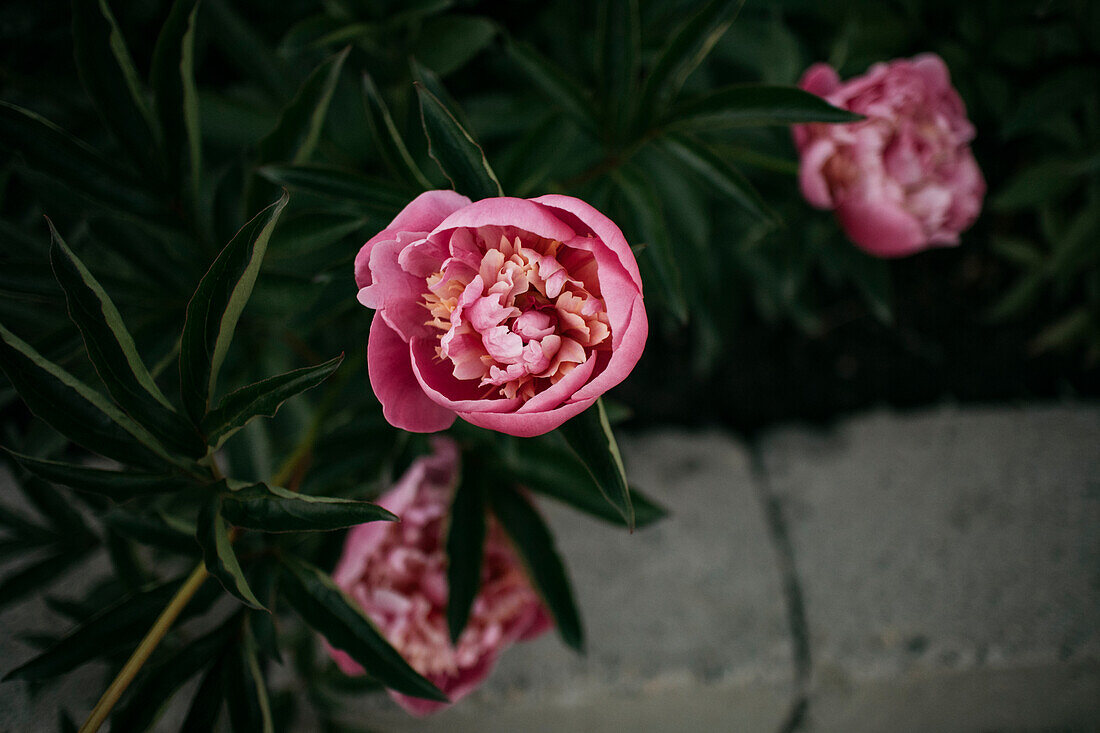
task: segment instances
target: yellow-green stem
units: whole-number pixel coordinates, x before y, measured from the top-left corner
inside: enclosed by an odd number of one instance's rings
[[[104,693],[79,731],[79,733],[96,733],[124,692],[176,620],[186,605],[198,590],[209,575],[204,565],[200,563],[195,569],[162,612],[122,669]]]

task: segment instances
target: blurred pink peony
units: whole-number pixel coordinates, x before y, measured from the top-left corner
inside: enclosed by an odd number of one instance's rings
[[[350,529],[341,558],[333,575],[335,583],[355,600],[412,667],[435,684],[453,703],[471,692],[487,677],[499,653],[514,642],[535,637],[552,627],[552,622],[498,523],[488,516],[480,590],[473,603],[469,620],[455,647],[450,641],[446,617],[448,590],[446,578],[445,525],[458,476],[458,449],[450,439],[435,439],[433,454],[417,459],[399,481],[377,503],[401,517],[398,523],[367,523]],[[407,696],[390,690],[395,701],[414,715],[426,715],[441,709],[447,704]],[[343,672],[355,676],[365,672],[347,653],[327,647],[330,654]]]
[[[625,379],[640,357],[649,331],[637,262],[619,228],[600,212],[577,198],[551,194],[534,199],[492,198],[474,202],[452,191],[429,191],[416,198],[381,232],[364,244],[354,263],[360,303],[376,310],[368,342],[368,372],[386,418],[392,425],[418,433],[446,429],[457,415],[476,425],[522,437],[544,434],[591,406],[602,393]]]
[[[804,197],[817,208],[834,209],[848,236],[867,253],[882,257],[902,257],[931,247],[959,244],[959,233],[968,228],[978,216],[986,186],[968,143],[976,136],[960,97],[951,85],[947,67],[937,55],[927,54],[875,65],[866,74],[843,83],[830,66],[818,63],[806,71],[798,85],[837,106],[864,115],[867,119],[850,124],[806,124],[793,126],[794,137],[800,156],[800,184]]]

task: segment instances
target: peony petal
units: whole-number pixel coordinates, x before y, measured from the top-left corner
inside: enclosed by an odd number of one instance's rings
[[[557,408],[543,412],[531,413],[458,412],[459,416],[474,425],[519,437],[532,437],[544,434],[553,430],[595,404],[596,398],[565,404]]]
[[[808,68],[798,83],[798,87],[813,94],[824,97],[830,94],[840,87],[841,83],[839,75],[830,65],[823,63],[817,63]]]
[[[900,257],[912,254],[922,249],[926,244],[926,237],[920,223],[897,203],[883,196],[850,196],[840,202],[837,208],[837,216],[843,228],[852,241],[870,254],[881,257]]]
[[[431,333],[431,328],[425,325],[430,316],[422,304],[427,282],[406,273],[397,263],[397,257],[403,245],[400,241],[389,240],[378,243],[371,252],[370,266],[373,282],[359,291],[358,300],[363,305],[381,312],[387,323],[401,334],[402,339],[407,341],[413,337]]]
[[[532,397],[517,410],[515,414],[523,414],[548,410],[556,407],[571,399],[581,386],[585,384],[591,376],[598,360],[593,356],[572,369],[564,378]]]
[[[828,182],[823,172],[823,167],[827,160],[836,153],[836,146],[832,139],[826,138],[819,138],[800,151],[801,157],[799,171],[799,182],[801,191],[804,197],[812,206],[822,209],[832,208],[834,203]]]
[[[446,429],[454,422],[454,412],[432,401],[423,391],[413,373],[410,355],[410,347],[384,319],[376,317],[372,322],[368,344],[368,372],[373,391],[382,404],[384,417],[393,426],[413,432],[434,432]]]
[[[604,369],[574,393],[572,400],[593,400],[608,390],[622,382],[631,372],[642,355],[648,335],[648,321],[646,311],[641,296],[637,296],[632,307],[629,319],[620,331],[619,344],[612,350],[610,359]]]
[[[424,192],[415,198],[396,216],[387,229],[392,231],[417,232],[430,232],[450,215],[471,203],[469,198],[451,190],[434,190]]]
[[[585,202],[573,197],[557,194],[549,194],[531,200],[576,218],[577,222],[569,222],[579,236],[586,236],[588,230],[604,244],[618,259],[620,263],[637,287],[638,291],[642,291],[642,282],[635,257],[619,227],[606,216]]]
[[[510,399],[486,396],[493,389],[481,387],[473,380],[458,380],[453,377],[450,361],[442,362],[436,356],[434,339],[415,338],[410,342],[412,371],[421,391],[434,403],[449,410],[457,412],[493,412],[514,411],[523,402],[518,398]]]
[[[528,232],[549,239],[564,241],[575,236],[575,232],[550,211],[535,204],[530,200],[508,197],[500,197],[480,200],[450,215],[432,231],[433,237],[446,231],[461,228],[478,229],[484,227],[510,227]]]

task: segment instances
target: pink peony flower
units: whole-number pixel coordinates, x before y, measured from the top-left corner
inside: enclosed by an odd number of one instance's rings
[[[912,58],[873,65],[866,74],[843,83],[830,66],[818,63],[806,71],[798,86],[835,105],[866,116],[866,120],[842,125],[806,124],[793,126],[794,137],[800,156],[800,187],[805,198],[817,208],[834,209],[848,236],[867,253],[882,257],[901,257],[933,246],[958,245],[960,232],[968,228],[979,214],[986,185],[968,144],[976,136],[960,97],[951,85],[947,67],[937,55],[925,54]]]
[[[377,502],[401,518],[399,523],[368,523],[350,529],[341,558],[333,575],[335,583],[354,599],[413,668],[435,684],[453,703],[468,694],[487,677],[499,653],[516,641],[530,639],[550,629],[553,623],[497,522],[488,516],[480,589],[472,605],[469,620],[456,645],[451,645],[446,617],[448,590],[446,577],[445,526],[458,475],[458,451],[452,440],[436,438],[432,455],[417,459],[395,486]],[[443,703],[416,698],[389,691],[396,702],[414,715],[426,715],[446,707]],[[325,646],[342,672],[355,676],[365,672],[347,653]]]
[[[474,202],[452,191],[429,191],[418,196],[381,232],[364,244],[354,263],[360,303],[376,310],[368,342],[368,369],[372,386],[391,425],[418,433],[446,429],[457,415],[476,425],[522,437],[544,434],[591,406],[602,393],[624,380],[642,354],[648,331],[637,262],[619,228],[600,212],[576,198],[551,194],[534,199],[494,198]]]

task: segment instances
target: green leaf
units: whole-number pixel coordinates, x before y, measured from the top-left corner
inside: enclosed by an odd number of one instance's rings
[[[196,486],[196,479],[176,473],[149,473],[108,470],[41,459],[3,449],[30,473],[44,480],[82,491],[103,495],[118,501],[124,501],[133,497],[178,491]]]
[[[48,519],[52,530],[60,536],[61,543],[69,547],[86,545],[97,541],[97,536],[88,527],[81,512],[75,506],[71,496],[62,492],[49,483],[35,476],[16,476],[16,485],[27,500],[42,516]]]
[[[634,529],[636,520],[622,459],[602,401],[597,399],[596,404],[580,415],[568,421],[558,429],[572,450],[585,466],[608,502],[620,513],[630,530]]]
[[[333,647],[347,653],[365,669],[366,673],[388,687],[404,694],[425,699],[447,702],[447,698],[436,686],[416,672],[382,636],[355,601],[350,598],[324,573],[317,568],[300,560],[288,557],[284,559],[285,576],[280,588],[287,601],[308,624],[324,636]]]
[[[113,162],[106,159],[88,145],[37,114],[0,100],[0,145],[19,153],[30,168],[47,176],[93,201],[116,210],[147,217],[156,217],[166,213],[163,205],[137,182],[131,175]]]
[[[600,97],[603,103],[604,118],[614,139],[622,139],[637,111],[634,107],[638,99],[637,88],[639,77],[641,49],[640,13],[637,0],[605,0],[599,4],[596,33],[597,42],[596,53],[597,78],[600,82]]]
[[[639,107],[643,114],[657,112],[664,102],[677,94],[691,73],[703,60],[732,23],[745,0],[710,0],[672,33],[657,54],[643,86]]]
[[[206,25],[218,48],[232,64],[249,77],[259,82],[272,100],[280,101],[290,97],[294,90],[293,83],[298,77],[292,67],[273,51],[256,29],[238,14],[230,2],[226,0],[206,0],[205,9],[207,20]]]
[[[329,166],[313,165],[267,165],[256,171],[266,179],[277,184],[308,193],[354,204],[356,209],[391,216],[395,215],[408,201],[407,197],[395,191],[391,185],[385,181],[351,171]]]
[[[186,151],[189,166],[192,200],[197,203],[201,181],[202,157],[198,94],[194,75],[196,22],[199,5],[199,0],[175,0],[154,48],[150,78],[169,168],[168,179],[175,180],[179,177],[180,157],[177,151]]]
[[[598,131],[593,114],[593,103],[582,87],[565,72],[539,53],[530,45],[510,40],[506,46],[510,57],[518,70],[544,94],[551,103],[566,113],[582,127],[594,133]]]
[[[200,282],[188,306],[180,347],[180,387],[185,409],[194,423],[199,424],[207,411],[210,398],[215,392],[217,376],[241,314],[252,292],[271,233],[288,201],[288,196],[284,193],[277,202],[263,210],[239,231],[220,253]]]
[[[175,693],[189,680],[223,654],[233,642],[238,625],[235,618],[231,618],[226,622],[200,638],[181,645],[169,653],[157,655],[144,672],[131,686],[122,706],[118,707],[111,718],[111,730],[126,731],[147,731]]]
[[[0,325],[0,366],[33,413],[71,440],[96,453],[123,463],[159,466],[168,463],[187,468],[192,465],[187,461],[171,456],[153,435],[126,415],[101,394],[40,354],[5,328]]]
[[[451,641],[456,644],[466,624],[480,585],[484,543],[486,532],[486,466],[477,457],[470,455],[465,462],[462,478],[456,490],[452,504],[446,537],[448,600],[447,605],[447,619]]]
[[[208,733],[217,729],[216,725],[221,711],[225,689],[225,679],[227,662],[225,656],[221,656],[207,671],[193,697],[186,716],[180,729],[181,733]]]
[[[244,618],[243,640],[233,657],[234,664],[230,664],[226,690],[226,700],[232,729],[238,733],[273,733],[274,727],[266,683],[259,662],[255,640],[249,628],[247,614]]]
[[[3,681],[18,679],[34,682],[40,682],[56,677],[116,650],[128,647],[143,636],[182,584],[182,578],[150,587],[109,606],[87,619],[46,651],[7,673]]]
[[[262,164],[275,161],[288,161],[299,165],[310,158],[319,140],[330,103],[343,65],[350,51],[350,46],[322,63],[310,74],[288,106],[284,108],[274,129],[259,142],[258,162]]]
[[[842,123],[858,121],[862,116],[833,106],[820,97],[795,87],[759,85],[737,85],[715,90],[677,105],[668,115],[670,125],[683,128],[712,130],[751,126],[782,125],[813,122],[828,123]]]
[[[262,483],[257,483],[222,493],[222,514],[226,520],[239,527],[267,532],[331,531],[374,521],[398,521],[398,517],[376,504],[348,499],[307,495]]]
[[[672,134],[661,139],[659,146],[688,168],[698,174],[720,193],[728,197],[747,211],[765,221],[776,222],[775,216],[749,181],[703,142],[685,135]]]
[[[72,29],[76,66],[82,82],[108,129],[122,148],[152,180],[162,181],[163,171],[158,163],[158,127],[146,100],[139,78],[117,23],[106,0],[72,0],[73,21]]]
[[[219,446],[230,436],[256,417],[274,417],[281,405],[288,399],[317,386],[330,376],[342,363],[344,356],[342,355],[316,366],[297,369],[238,389],[225,396],[214,410],[210,411],[202,423],[202,428],[212,446]]]
[[[0,580],[0,609],[4,609],[11,604],[43,588],[87,556],[87,548],[76,548],[66,547],[51,554],[42,559],[24,566]]]
[[[660,200],[650,182],[630,167],[624,166],[613,172],[613,179],[623,193],[638,222],[641,233],[648,245],[642,255],[655,269],[657,281],[673,314],[681,324],[687,323],[689,314],[680,271],[677,261],[685,254],[674,251]]]
[[[186,526],[177,519],[156,511],[132,511],[118,506],[104,514],[104,520],[108,527],[119,534],[137,542],[178,554],[193,556],[200,554],[200,550],[195,540],[195,527]]]
[[[514,544],[530,572],[531,578],[554,618],[560,635],[568,646],[583,653],[584,645],[584,632],[569,580],[549,529],[536,509],[522,493],[509,488],[490,492],[489,497],[493,512]]]
[[[505,467],[513,481],[527,488],[555,499],[604,521],[621,526],[627,526],[626,519],[613,503],[608,501],[592,474],[559,433],[553,432],[536,438],[510,440],[502,456]],[[667,510],[630,486],[631,503],[635,511],[635,526],[641,528],[653,523],[667,515]]]
[[[499,181],[489,165],[481,148],[460,124],[450,110],[419,81],[416,86],[419,99],[423,126],[429,142],[429,154],[437,163],[456,191],[475,200],[503,196]]]
[[[1089,171],[1077,162],[1061,158],[1049,158],[1024,168],[1004,183],[990,201],[991,208],[1001,211],[1011,211],[1038,206],[1043,203],[1059,201],[1068,195],[1080,185],[1080,175]]]
[[[134,420],[147,427],[159,440],[191,457],[205,455],[205,445],[195,430],[179,414],[157,386],[137,351],[136,345],[113,302],[92,274],[68,247],[47,218],[52,238],[50,258],[57,281],[65,293],[70,317],[80,330],[88,356],[111,396]]]
[[[376,149],[388,169],[411,185],[426,190],[433,187],[413,159],[396,127],[386,104],[370,75],[365,73],[362,78],[363,98],[367,121],[376,142]]]
[[[203,504],[197,519],[195,538],[202,549],[204,563],[207,569],[222,585],[231,594],[250,607],[258,609],[265,608],[255,596],[248,583],[232,545],[226,520],[222,513],[222,499],[220,495],[216,495]]]
[[[462,67],[488,46],[498,32],[498,25],[486,17],[449,14],[430,18],[423,23],[411,51],[413,56],[440,75],[445,76]]]

